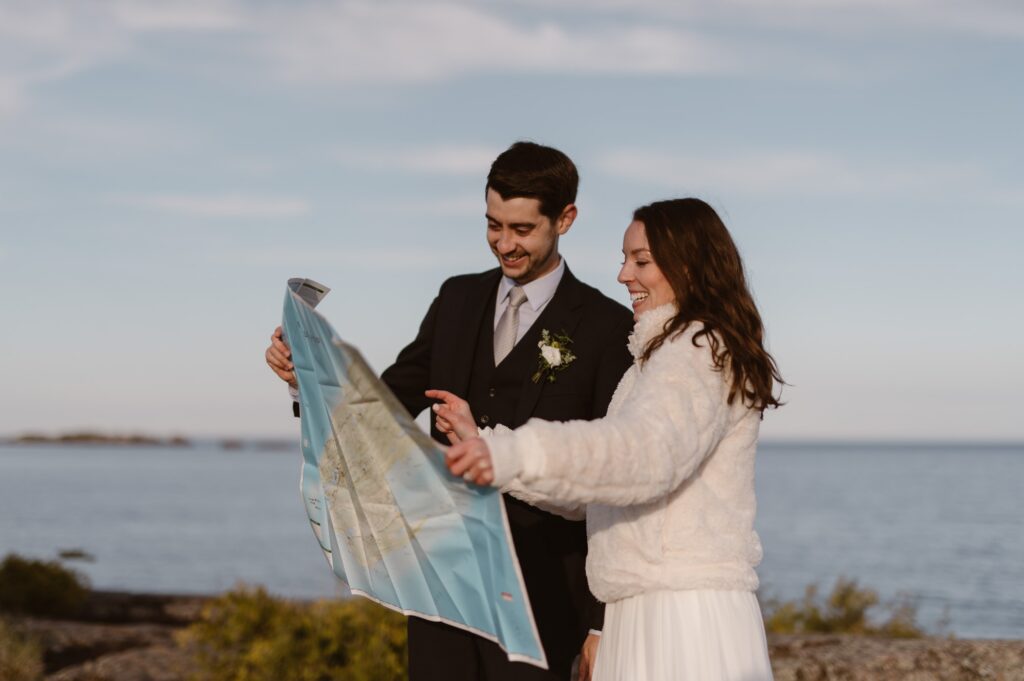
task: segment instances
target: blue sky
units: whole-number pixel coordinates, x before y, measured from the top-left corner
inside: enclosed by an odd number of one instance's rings
[[[338,330],[382,370],[413,335],[438,286],[449,275],[493,266],[484,238],[483,182],[492,157],[517,139],[531,139],[564,149],[581,168],[580,217],[561,248],[577,275],[626,303],[616,279],[623,231],[635,206],[665,197],[700,195],[720,210],[742,250],[775,354],[788,381],[787,406],[764,420],[765,438],[1024,439],[1017,398],[1024,373],[1023,235],[1024,8],[1017,2],[916,0],[541,1],[479,2],[65,2],[0,1],[0,301],[7,331],[0,355],[0,434],[88,428],[210,435],[287,435],[296,432],[283,391],[261,359],[290,275],[312,276],[335,289],[322,306]]]

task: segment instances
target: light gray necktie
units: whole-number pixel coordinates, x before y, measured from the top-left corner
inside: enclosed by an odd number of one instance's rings
[[[509,293],[510,302],[500,319],[494,333],[494,355],[496,367],[509,354],[515,345],[518,333],[519,319],[519,307],[527,301],[527,297],[521,286],[514,286]]]

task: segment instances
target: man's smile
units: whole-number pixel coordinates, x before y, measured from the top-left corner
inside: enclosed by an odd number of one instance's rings
[[[510,255],[502,255],[501,259],[505,264],[512,265],[520,264],[527,256],[524,254],[514,254]]]

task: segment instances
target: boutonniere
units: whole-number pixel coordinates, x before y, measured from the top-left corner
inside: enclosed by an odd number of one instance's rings
[[[553,383],[556,379],[556,372],[561,371],[577,358],[570,348],[573,340],[564,333],[553,335],[546,329],[542,329],[542,339],[537,343],[540,350],[538,369],[531,379],[536,383],[544,378]]]

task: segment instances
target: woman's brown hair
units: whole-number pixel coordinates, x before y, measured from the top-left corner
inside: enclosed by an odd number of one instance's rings
[[[704,327],[693,336],[692,343],[699,347],[698,341],[703,335],[710,345],[714,368],[720,372],[728,367],[733,377],[727,402],[732,405],[737,395],[754,409],[776,408],[782,404],[773,393],[774,383],[784,384],[774,360],[763,346],[764,328],[755,303],[748,289],[741,258],[733,240],[718,214],[705,202],[693,197],[653,203],[635,210],[633,218],[643,224],[653,259],[672,287],[679,312],[665,324],[663,331],[649,342],[641,358],[644,363],[665,341],[682,333],[694,322],[702,322]]]

